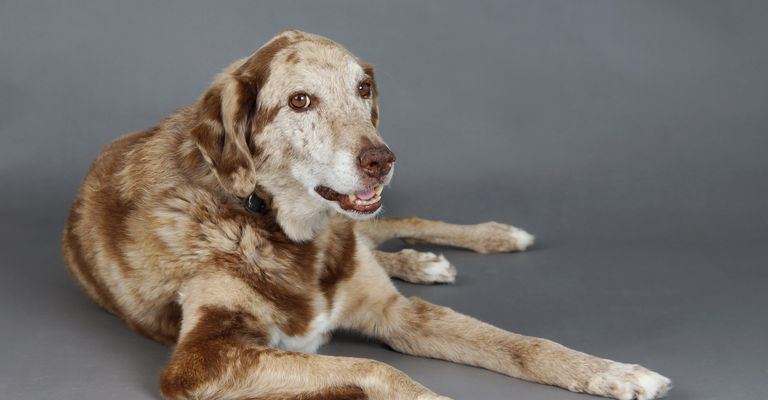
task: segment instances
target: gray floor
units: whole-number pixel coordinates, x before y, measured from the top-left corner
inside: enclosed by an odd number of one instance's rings
[[[0,399],[158,399],[157,376],[170,351],[130,331],[120,321],[96,308],[65,275],[58,242],[68,206],[90,161],[104,145],[121,133],[147,127],[179,106],[193,101],[218,69],[253,50],[281,28],[295,27],[333,37],[376,66],[383,107],[382,133],[400,158],[394,184],[385,193],[386,215],[416,215],[465,223],[493,220],[512,223],[538,235],[537,245],[527,253],[482,256],[458,250],[440,249],[460,269],[458,282],[449,286],[398,285],[405,294],[417,295],[513,331],[553,339],[581,350],[655,369],[676,381],[670,399],[762,399],[768,391],[768,251],[768,156],[768,4],[755,1],[654,1],[632,2],[530,0],[509,2],[362,4],[355,2],[282,2],[278,4],[170,2],[0,2],[0,222]],[[355,336],[338,335],[323,353],[371,357],[391,363],[436,391],[457,399],[584,399],[589,397],[508,378],[488,371],[402,355]]]

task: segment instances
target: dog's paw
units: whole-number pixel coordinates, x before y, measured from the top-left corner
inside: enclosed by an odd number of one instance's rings
[[[479,253],[494,253],[501,252],[522,251],[526,249],[534,243],[534,236],[521,229],[508,225],[495,222],[487,222],[472,226],[472,233],[471,231],[472,242],[468,248]]]
[[[638,365],[632,365],[615,362],[611,362],[607,370],[594,376],[588,384],[587,392],[594,394],[621,400],[648,400],[660,398],[665,396],[671,386],[671,380],[659,374]]]
[[[407,272],[400,278],[413,283],[454,283],[457,272],[456,269],[442,254],[438,255],[430,252],[420,252],[410,249],[406,249],[399,252],[401,256],[407,260],[408,265]]]

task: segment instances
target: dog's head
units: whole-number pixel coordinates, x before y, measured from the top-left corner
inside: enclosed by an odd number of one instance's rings
[[[368,218],[380,211],[382,188],[391,180],[395,156],[384,143],[377,130],[378,120],[377,90],[372,66],[362,62],[337,43],[319,36],[291,30],[281,33],[250,56],[233,64],[220,74],[198,103],[199,120],[192,133],[198,147],[223,188],[239,196],[246,196],[254,190],[256,184],[269,187],[278,202],[287,207],[292,201],[306,209],[330,208],[354,218]]]

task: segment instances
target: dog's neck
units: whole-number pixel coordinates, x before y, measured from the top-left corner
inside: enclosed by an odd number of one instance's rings
[[[331,217],[336,213],[332,209],[315,198],[295,179],[289,176],[275,166],[268,166],[256,174],[258,184],[268,195],[271,201],[270,207],[276,211],[276,221],[289,239],[299,242],[311,241],[329,227]],[[173,145],[174,149],[181,146],[184,156],[177,159],[184,164],[182,169],[190,174],[190,179],[195,181],[213,191],[218,191],[222,190],[214,174],[204,161],[196,146],[190,141],[182,141],[182,145]],[[182,139],[188,138],[180,135]]]
[[[276,220],[290,240],[300,242],[312,240],[329,227],[331,217],[335,212],[326,205],[311,196],[301,184],[289,177],[280,179],[273,176],[259,176],[259,185],[272,196],[272,207],[276,212]]]

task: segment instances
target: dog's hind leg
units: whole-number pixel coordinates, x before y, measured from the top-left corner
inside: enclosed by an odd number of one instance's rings
[[[268,347],[275,328],[270,307],[244,283],[228,275],[209,275],[193,279],[183,287],[179,296],[183,314],[180,338],[169,363],[161,377],[161,394],[168,400],[192,400],[249,399],[253,400],[298,399],[313,400],[370,399],[406,399],[439,400],[447,398],[435,394],[394,368],[378,361],[357,358],[328,356],[287,351]]]
[[[361,288],[349,303],[352,308],[344,314],[342,326],[380,339],[395,350],[408,354],[445,360],[481,367],[521,379],[557,386],[576,392],[584,392],[624,400],[647,400],[662,397],[670,387],[670,380],[641,366],[616,362],[582,353],[548,340],[516,334],[487,324],[444,307],[438,306],[417,298],[404,298],[388,283],[379,268],[361,256],[361,271],[350,283]],[[373,287],[377,290],[366,290]]]
[[[534,237],[521,229],[508,225],[492,222],[470,225],[461,225],[422,219],[414,217],[406,218],[386,218],[357,222],[356,229],[365,235],[376,245],[388,240],[398,238],[410,244],[426,243],[465,248],[481,253],[521,251],[533,244]]]
[[[410,249],[405,249],[395,253],[374,250],[374,255],[379,264],[382,266],[389,276],[413,283],[451,283],[455,281],[456,269],[442,254],[438,255],[430,252],[420,252]]]

